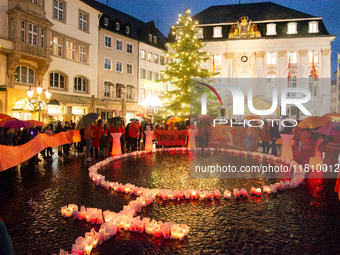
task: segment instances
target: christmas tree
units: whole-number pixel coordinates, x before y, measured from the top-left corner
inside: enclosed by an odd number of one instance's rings
[[[197,37],[198,30],[195,26],[199,23],[190,17],[190,10],[186,9],[185,13],[180,13],[176,26],[171,27],[172,37],[176,37],[174,42],[168,44],[174,52],[167,53],[168,63],[167,62],[168,69],[163,72],[164,78],[160,81],[165,82],[170,82],[174,89],[165,93],[160,97],[163,103],[163,109],[162,114],[181,116],[189,115],[191,113],[200,114],[201,102],[201,96],[204,91],[195,87],[200,85],[192,80],[204,82],[209,82],[209,78],[213,77],[215,74],[208,69],[201,68],[205,63],[212,58],[210,54],[200,50],[206,45]],[[207,101],[208,107],[207,106],[208,112],[212,117],[217,116],[218,110],[216,105],[210,97]]]

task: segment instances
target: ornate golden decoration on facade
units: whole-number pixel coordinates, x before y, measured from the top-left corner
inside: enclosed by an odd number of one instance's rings
[[[279,58],[280,57],[285,57],[286,55],[286,50],[282,50],[278,51]]]
[[[266,51],[256,51],[256,58],[264,58],[265,52]]]
[[[229,33],[228,38],[232,39],[233,38],[244,38],[261,37],[261,33],[258,29],[257,25],[250,21],[248,17],[244,16],[240,18],[240,21],[238,21],[232,25],[230,30]]]
[[[321,49],[321,52],[323,56],[328,56],[330,52],[330,50],[328,49]]]
[[[299,50],[299,53],[301,57],[302,57],[306,56],[308,51],[306,50],[308,49],[302,49],[304,50]]]
[[[224,53],[223,54],[225,59],[233,59],[234,57],[234,53],[232,52],[226,52]]]

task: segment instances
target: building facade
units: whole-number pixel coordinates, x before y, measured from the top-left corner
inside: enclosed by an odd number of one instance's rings
[[[271,105],[273,88],[279,88],[296,87],[308,89],[312,95],[312,99],[303,105],[314,115],[321,115],[330,111],[331,58],[330,60],[331,42],[335,39],[335,35],[330,35],[324,25],[321,17],[317,17],[297,11],[270,2],[260,3],[233,5],[213,6],[195,15],[193,19],[198,21],[198,36],[207,44],[202,50],[210,53],[212,58],[204,67],[219,73],[215,78],[233,78],[229,81],[237,87],[241,88],[246,98],[248,88],[252,88],[253,96]],[[221,90],[222,94],[223,108],[226,108],[227,117],[232,114],[232,97],[230,92]],[[285,116],[299,117],[289,106]],[[293,92],[288,98],[298,98],[304,96]],[[313,66],[316,70],[317,78],[312,75]],[[217,88],[219,79],[215,79]],[[169,36],[174,40],[170,30]]]

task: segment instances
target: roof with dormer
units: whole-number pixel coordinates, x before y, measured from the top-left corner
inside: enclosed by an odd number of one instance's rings
[[[152,21],[146,23],[127,14],[106,5],[93,0],[80,0],[103,13],[100,20],[100,28],[108,30],[122,35],[154,46],[165,50],[164,43],[166,38],[156,27],[154,22]],[[149,42],[149,34],[152,34],[153,36],[157,36],[157,42],[156,44]],[[108,26],[104,25],[104,18],[108,18]],[[116,31],[116,22],[120,23],[120,29]],[[128,26],[130,30],[129,34],[126,33],[126,27]]]

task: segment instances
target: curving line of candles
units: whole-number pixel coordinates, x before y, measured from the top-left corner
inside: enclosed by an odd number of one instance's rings
[[[191,149],[186,147],[180,147],[178,148],[165,148],[134,152],[108,158],[102,161],[97,163],[89,168],[89,176],[96,186],[101,186],[108,190],[112,189],[117,192],[123,192],[133,194],[139,196],[137,199],[129,202],[128,206],[124,206],[123,210],[119,213],[111,212],[108,210],[102,213],[102,209],[81,207],[80,211],[78,211],[78,205],[70,204],[61,208],[61,214],[65,217],[73,217],[74,219],[85,220],[94,224],[102,225],[97,233],[93,228],[90,233],[85,233],[85,237],[78,237],[75,243],[72,247],[72,254],[90,254],[93,248],[105,241],[109,239],[122,229],[141,233],[144,231],[159,238],[162,234],[165,239],[169,238],[183,240],[188,233],[190,228],[186,225],[169,222],[164,223],[160,221],[151,220],[147,218],[140,219],[140,216],[135,217],[137,212],[141,212],[141,208],[148,205],[153,202],[156,196],[160,197],[164,200],[170,200],[193,199],[208,200],[214,198],[219,200],[221,193],[217,188],[212,192],[196,189],[177,190],[167,189],[150,189],[136,186],[132,184],[128,183],[124,185],[120,183],[106,181],[104,176],[97,173],[98,169],[108,164],[112,161],[132,156],[155,152],[168,151],[174,151],[178,152],[192,150],[203,150],[200,148]],[[270,155],[254,152],[241,151],[230,149],[204,148],[204,151],[218,151],[245,156],[249,156],[257,158],[266,158],[273,161],[287,164],[298,167],[299,165],[294,161],[288,160]],[[279,190],[290,189],[298,187],[304,180],[304,173],[293,173],[292,180],[263,186],[263,193],[275,193]],[[248,197],[248,191],[243,188],[239,191],[236,187],[232,192],[236,199],[243,197]],[[256,188],[252,187],[249,195],[261,196],[261,188]],[[223,197],[227,199],[231,199],[231,192],[225,189]],[[60,255],[66,255],[69,254],[61,249]]]

